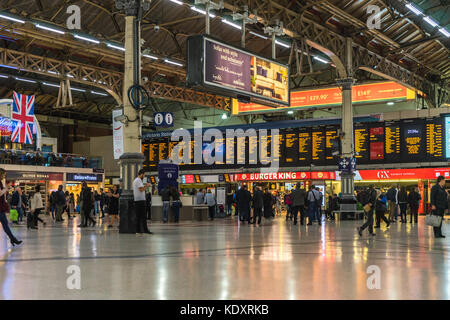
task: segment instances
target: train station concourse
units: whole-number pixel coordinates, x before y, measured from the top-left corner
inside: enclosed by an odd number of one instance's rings
[[[0,294],[2,300],[147,300],[153,310],[168,312],[167,318],[219,318],[256,316],[279,319],[284,311],[296,310],[302,300],[450,300],[450,46],[449,5],[446,1],[394,0],[103,0],[0,0]]]

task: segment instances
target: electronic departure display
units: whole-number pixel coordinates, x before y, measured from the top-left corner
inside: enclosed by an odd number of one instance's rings
[[[401,163],[429,161],[445,161],[446,157],[450,159],[450,116],[423,120],[408,120],[385,122],[357,123],[354,126],[354,145],[358,164],[368,164]],[[171,142],[169,137],[159,138],[153,138],[143,141],[142,150],[145,157],[144,166],[154,169],[161,160],[165,160],[173,153],[175,146],[179,151],[179,158],[183,159],[183,151],[180,147],[185,143],[190,146],[191,162],[187,164],[182,164],[184,169],[206,169],[211,167],[206,164],[205,157],[210,156],[215,157],[214,168],[241,168],[245,166],[258,168],[270,166],[273,138],[269,129],[267,137],[256,130],[259,135],[250,137],[246,136],[240,137],[226,138],[226,133],[216,141],[210,142],[203,141],[201,152],[203,163],[194,164],[194,141]],[[340,138],[338,134],[340,126],[335,125],[310,127],[286,128],[279,128],[279,147],[275,152],[279,157],[279,166],[284,167],[308,167],[312,164],[319,166],[336,166],[340,151]]]
[[[244,97],[251,101],[276,106],[290,106],[289,75],[289,67],[272,60],[260,57],[247,51],[241,49],[221,42],[213,38],[202,35],[188,36],[187,43],[188,60],[187,67],[187,82],[188,86],[194,86],[201,85],[222,94],[237,98]]]
[[[385,122],[385,158],[387,163],[394,162],[400,162],[401,149],[400,146],[400,122]]]
[[[356,124],[354,128],[354,140],[355,158],[357,159],[357,163],[359,163],[366,162],[369,158],[369,130],[367,125],[363,124]]]
[[[420,123],[416,122],[409,122],[403,124],[402,133],[402,140],[401,149],[402,161],[406,162],[411,161],[420,161],[425,159],[425,145],[423,135],[424,132],[423,127],[423,122]]]
[[[370,154],[370,160],[382,160],[384,159],[385,149],[385,130],[384,126],[377,126],[375,127],[371,127],[369,131],[370,143],[370,148],[369,146]]]
[[[281,162],[290,165],[295,165],[297,162],[298,156],[299,144],[298,131],[295,129],[287,129],[284,133],[284,153],[282,157],[283,161]]]
[[[427,157],[430,161],[442,159],[444,156],[444,125],[440,119],[431,119],[426,121],[426,135]]]

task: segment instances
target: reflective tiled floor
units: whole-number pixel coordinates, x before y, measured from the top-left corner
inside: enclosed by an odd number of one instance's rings
[[[116,229],[108,230],[102,226],[80,230],[75,227],[78,222],[54,226],[51,222],[38,230],[27,230],[22,226],[13,227],[13,232],[25,242],[20,246],[12,248],[4,233],[0,234],[0,294],[2,299],[450,299],[450,238],[434,240],[432,230],[424,225],[424,218],[420,217],[419,225],[403,224],[393,225],[388,231],[383,226],[372,239],[365,233],[361,239],[354,230],[361,221],[326,222],[323,226],[294,226],[280,218],[275,219],[271,225],[260,226],[240,224],[234,219],[219,219],[213,222],[185,223],[178,225],[152,224],[151,229],[155,235],[120,235]],[[66,283],[69,276],[66,269],[72,265],[79,265],[81,274],[81,290],[69,290]],[[368,277],[367,268],[372,265],[379,266],[381,289],[368,289],[367,282]],[[450,234],[447,224],[443,233]]]

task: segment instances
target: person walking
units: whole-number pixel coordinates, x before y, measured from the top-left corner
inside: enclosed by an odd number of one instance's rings
[[[408,193],[407,195],[406,187],[402,186],[398,194],[398,202],[400,210],[401,221],[402,223],[406,223],[407,221],[407,217],[408,197]]]
[[[314,186],[312,185],[306,196],[308,209],[308,218],[309,220],[307,225],[312,225],[312,222],[316,219],[318,220],[318,224],[320,227],[321,223],[321,217],[319,217],[319,211],[318,209],[321,204],[320,201],[320,193],[316,190]]]
[[[294,218],[294,225],[298,224],[297,223],[297,216],[300,211],[300,225],[304,225],[305,216],[304,218],[305,211],[305,207],[306,193],[305,189],[301,188],[301,184],[297,182],[295,190],[293,190],[291,194],[292,202],[292,214]]]
[[[386,195],[388,202],[389,216],[389,220],[392,224],[392,222],[397,222],[398,212],[398,190],[396,186],[397,185],[392,185],[392,186],[388,191]]]
[[[151,220],[152,214],[152,193],[150,192],[146,192],[146,216],[147,220]]]
[[[209,189],[205,197],[205,201],[208,207],[209,214],[209,218],[212,222],[214,220],[216,208],[216,201],[214,195],[210,189]]]
[[[0,222],[2,225],[4,231],[10,239],[10,242],[13,246],[21,244],[23,241],[19,240],[15,237],[10,229],[6,214],[9,210],[8,204],[6,200],[6,196],[8,193],[10,188],[10,184],[6,184],[6,171],[2,168],[0,168]]]
[[[94,190],[94,201],[95,199],[94,206],[94,216],[98,216],[99,215],[101,211],[100,209],[100,205],[101,195],[96,191],[98,190]]]
[[[72,217],[75,217],[75,201],[74,194],[72,193],[70,193],[69,198],[69,212],[71,213]]]
[[[62,216],[66,202],[65,194],[63,190],[63,186],[61,185],[59,185],[58,190],[57,190],[55,195],[56,205],[57,210],[56,213],[56,222],[61,222],[65,220],[62,217]]]
[[[82,182],[82,189],[80,197],[82,222],[81,223],[78,227],[82,227],[83,228],[88,227],[88,222],[94,226],[95,226],[96,222],[95,221],[91,216],[91,212],[93,209],[94,204],[94,200],[93,195],[91,191],[91,188],[88,187],[86,182]]]
[[[177,188],[176,187],[172,187],[171,189],[172,205],[172,211],[174,215],[174,222],[177,223],[179,222],[180,210],[180,209],[182,205],[180,199],[180,194]]]
[[[161,195],[162,200],[163,204],[163,209],[162,207],[163,213],[163,223],[167,223],[169,218],[168,216],[169,214],[170,204],[171,194],[169,185],[166,185],[164,189],[162,190]]]
[[[136,218],[136,234],[140,234],[144,233],[149,234],[153,234],[148,229],[146,215],[146,206],[145,189],[151,186],[149,183],[144,184],[143,179],[145,175],[145,170],[140,168],[138,175],[135,179],[133,183],[133,188],[134,202]]]
[[[39,215],[44,208],[44,206],[42,202],[42,197],[40,191],[40,185],[36,185],[34,194],[31,197],[30,202],[30,206],[31,224],[27,224],[27,229],[38,229],[38,221],[40,221],[45,227],[46,223],[40,218],[39,219]]]
[[[115,220],[119,221],[119,200],[120,196],[119,189],[118,185],[113,185],[112,192],[109,192],[106,196],[108,197],[106,201],[105,202],[107,205],[107,222],[108,228],[112,228],[114,226],[114,222]]]
[[[67,190],[65,193],[65,211],[67,212],[68,220],[71,220],[72,218],[72,212],[70,202],[70,194]]]
[[[253,210],[254,212],[253,223],[256,223],[258,218],[258,224],[260,225],[261,223],[262,211],[264,204],[264,195],[259,186],[258,185],[255,189],[253,197]]]
[[[286,206],[286,221],[290,220],[288,219],[292,220],[293,216],[292,215],[292,195],[291,193],[287,193],[284,198],[284,202]]]
[[[226,205],[227,209],[226,212],[227,216],[231,216],[232,214],[232,209],[234,200],[233,196],[233,192],[230,190],[231,191],[227,193],[226,200]]]
[[[418,223],[418,212],[420,204],[421,198],[421,196],[419,192],[418,193],[418,188],[416,187],[409,192],[408,197],[408,202],[410,209],[410,223],[413,223],[413,217],[415,223]]]
[[[263,201],[264,206],[263,211],[265,212],[263,212],[265,220],[266,221],[272,218],[274,216],[272,215],[274,203],[274,198],[268,188],[265,188],[264,196]]]
[[[196,204],[199,205],[204,204],[205,202],[205,193],[204,189],[200,189],[196,195]]]
[[[281,216],[282,214],[282,205],[281,203],[282,201],[280,193],[277,191],[276,190],[275,202],[276,216]]]
[[[56,191],[52,191],[50,195],[49,194],[49,199],[50,209],[53,221],[55,221],[56,217],[57,208],[56,201]]]
[[[444,188],[445,186],[445,177],[440,175],[437,179],[437,183],[431,188],[431,204],[432,214],[442,217],[441,223],[438,227],[434,227],[434,234],[435,238],[446,238],[442,233],[442,222],[444,215],[446,209],[448,209],[448,196]]]
[[[100,188],[100,207],[101,217],[99,218],[103,218],[105,217],[105,213],[104,211],[107,199],[107,197],[106,193],[105,193],[103,188]]]
[[[252,198],[250,193],[247,189],[247,185],[243,185],[236,193],[236,200],[238,211],[240,221],[248,221],[249,224],[251,224],[250,216],[251,200]]]
[[[373,232],[373,215],[375,207],[377,196],[377,191],[375,190],[373,185],[372,185],[367,188],[369,189],[364,191],[366,194],[362,196],[363,201],[362,203],[364,207],[368,206],[368,209],[365,209],[367,216],[367,221],[360,227],[356,228],[358,233],[360,237],[362,236],[362,232],[367,228],[368,228],[369,233],[372,237],[373,236],[377,235]]]
[[[376,224],[374,228],[380,228],[381,220],[382,220],[386,223],[386,227],[390,226],[390,221],[386,218],[385,214],[387,211],[387,200],[385,195],[379,190],[377,190],[377,199],[375,205]]]
[[[24,208],[25,206],[23,200],[22,193],[22,189],[19,187],[17,187],[12,195],[11,202],[10,201],[11,209],[17,210],[18,215],[18,219],[17,221],[13,221],[14,224],[18,224],[22,219],[24,212]]]

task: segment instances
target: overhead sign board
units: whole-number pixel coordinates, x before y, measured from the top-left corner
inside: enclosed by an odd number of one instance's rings
[[[352,91],[352,103],[373,103],[385,101],[400,100],[408,100],[415,99],[415,92],[412,90],[393,81],[383,82],[359,85],[353,86]],[[275,111],[281,111],[285,109],[319,107],[329,107],[342,105],[342,90],[338,87],[331,88],[299,91],[292,91],[290,94],[290,105],[286,108],[277,108]],[[243,103],[233,99],[232,113],[235,115],[249,113],[274,111],[273,108],[254,103]]]
[[[187,82],[188,86],[203,86],[219,93],[225,95],[267,105],[274,107],[285,106],[289,106],[290,102],[289,85],[289,67],[272,60],[258,56],[254,54],[221,42],[212,38],[205,36],[192,36],[188,38],[188,51]]]
[[[444,119],[445,134],[446,158],[449,159],[450,159],[450,115],[446,115]]]
[[[114,159],[117,161],[124,152],[123,132],[123,128],[124,124],[120,121],[116,121],[115,119],[123,114],[123,110],[121,109],[115,109],[112,111],[113,125],[113,143]]]
[[[450,168],[413,168],[411,169],[398,169],[364,170],[356,170],[354,179],[358,181],[363,181],[368,180],[372,181],[377,180],[396,180],[415,180],[420,179],[429,180],[433,180],[442,175],[447,179],[450,179]],[[338,181],[340,178],[338,174]]]
[[[173,127],[174,123],[174,116],[172,112],[158,112],[154,113],[154,125],[157,127]]]
[[[280,181],[289,180],[334,180],[335,178],[335,172],[274,172],[272,173],[253,173],[235,174],[235,181],[275,181],[282,180]]]

